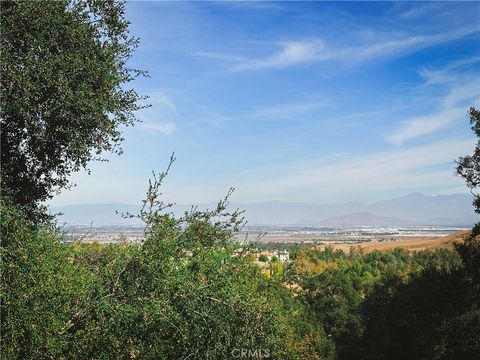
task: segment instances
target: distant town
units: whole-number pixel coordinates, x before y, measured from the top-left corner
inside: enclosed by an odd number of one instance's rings
[[[234,241],[239,244],[285,244],[357,244],[375,241],[393,241],[411,238],[436,238],[449,235],[456,232],[469,229],[465,227],[394,227],[364,226],[348,228],[331,228],[308,226],[280,225],[275,226],[271,225],[246,226],[238,233],[233,236]],[[65,226],[63,230],[65,240],[69,242],[75,241],[86,242],[115,243],[129,242],[130,243],[141,242],[145,236],[145,228],[141,226],[130,226],[108,225],[101,226],[85,225]]]

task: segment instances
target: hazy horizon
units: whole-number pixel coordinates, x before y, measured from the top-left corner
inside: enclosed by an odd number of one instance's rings
[[[230,199],[230,203],[250,205],[254,204],[273,203],[301,204],[310,205],[319,205],[338,204],[361,203],[370,204],[399,198],[403,198],[418,195],[428,197],[435,197],[465,195],[473,198],[469,192],[465,191],[466,192],[460,192],[449,194],[432,194],[432,195],[416,192],[407,193],[402,195],[374,200],[369,201],[359,200],[338,201],[338,202],[333,201],[321,202],[295,201],[284,201],[275,199],[263,201],[241,202],[231,200],[233,196]],[[86,202],[70,203],[59,205],[55,205],[47,204],[47,206],[52,207],[84,206],[85,205],[106,205],[119,204],[133,206],[140,206],[142,202],[133,203],[129,203],[118,201],[112,201],[108,202]],[[184,203],[174,202],[175,205],[189,206],[192,205],[209,205],[217,203],[224,198],[222,197],[210,201],[191,203]]]
[[[477,217],[474,212],[471,196],[467,194],[459,194],[430,196],[417,193],[370,203],[358,202],[315,204],[276,201],[249,203],[232,202],[228,208],[244,210],[244,215],[249,224],[254,225],[309,224],[313,226],[320,226],[353,225],[357,226],[374,225],[404,225],[470,226],[475,222]],[[59,222],[64,222],[68,225],[92,224],[99,225],[124,225],[138,223],[129,219],[125,220],[117,213],[138,213],[140,209],[140,204],[126,204],[117,202],[102,204],[80,204],[50,208],[53,213],[60,212],[65,215],[57,217]],[[164,211],[180,216],[191,208],[190,204],[176,204]],[[195,204],[200,209],[214,208],[216,203]]]

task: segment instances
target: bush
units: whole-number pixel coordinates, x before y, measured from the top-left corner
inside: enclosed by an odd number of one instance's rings
[[[89,306],[98,286],[95,275],[86,268],[74,262],[68,247],[61,244],[57,235],[34,226],[22,217],[21,212],[6,199],[2,199],[1,210],[1,221],[2,245],[1,252],[1,316],[2,354],[5,359],[59,358],[68,352],[71,341],[69,337],[64,331],[70,320]]]
[[[283,298],[277,297],[270,282],[264,279],[258,267],[245,258],[232,256],[233,247],[229,241],[235,216],[227,217],[225,221],[211,221],[222,216],[223,206],[212,212],[190,212],[180,219],[154,213],[145,242],[140,245],[65,244],[57,234],[32,225],[22,217],[13,205],[2,202],[2,234],[7,240],[2,246],[2,355],[8,359],[23,358],[106,359],[174,359],[178,358],[203,359],[228,358],[234,349],[260,349],[269,353],[272,357],[286,359],[321,358],[317,351],[332,352],[325,337],[318,331],[300,331]],[[312,340],[325,343],[324,347],[312,347]],[[291,297],[291,301],[299,307],[298,302]]]

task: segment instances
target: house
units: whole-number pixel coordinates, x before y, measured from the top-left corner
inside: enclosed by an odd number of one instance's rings
[[[282,251],[278,251],[278,258],[280,262],[284,262],[289,261],[289,255],[288,251],[284,250]]]

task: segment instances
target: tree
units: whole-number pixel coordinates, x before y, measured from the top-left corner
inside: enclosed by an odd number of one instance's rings
[[[363,331],[363,325],[359,310],[362,299],[360,292],[355,289],[352,279],[344,272],[340,270],[328,269],[312,276],[301,276],[302,280],[300,283],[302,290],[300,297],[313,317],[314,321],[322,325],[326,333],[334,342],[336,346],[338,359],[357,359],[363,357],[359,353],[358,344]]]
[[[144,107],[138,103],[142,98],[134,90],[126,89],[125,84],[146,73],[127,67],[127,61],[138,44],[138,40],[129,36],[124,3],[111,0],[63,0],[46,2],[28,1],[6,1],[1,3],[1,71],[2,77],[0,118],[2,130],[1,135],[2,191],[8,189],[15,203],[23,207],[31,217],[39,212],[39,203],[50,198],[60,190],[69,186],[68,175],[85,168],[91,160],[100,160],[103,152],[121,153],[121,125],[132,125],[136,121],[134,111]]]
[[[471,107],[469,111],[469,116],[472,130],[477,137],[477,143],[473,155],[467,155],[458,159],[457,164],[457,174],[464,177],[468,187],[474,196],[474,203],[475,211],[480,214],[480,194],[476,192],[480,185],[480,111],[473,107]]]
[[[480,195],[478,192],[480,185],[480,111],[471,106],[469,113],[471,127],[477,138],[477,143],[473,155],[468,155],[460,158],[457,162],[457,173],[464,178],[474,198],[473,204],[475,208],[475,212],[480,214]],[[473,227],[471,236],[467,237],[463,243],[456,244],[456,249],[462,258],[467,272],[476,280],[480,282],[480,222]]]
[[[241,211],[227,212],[227,199],[221,200],[213,210],[200,211],[194,207],[180,218],[164,211],[164,204],[159,200],[158,185],[166,173],[161,173],[152,180],[147,192],[146,206],[138,216],[148,221],[148,231],[142,244],[118,244],[64,243],[58,232],[45,230],[42,225],[33,226],[7,198],[0,198],[2,243],[0,247],[0,328],[1,332],[0,353],[6,359],[223,359],[239,357],[245,351],[251,351],[255,358],[295,359],[332,359],[333,351],[332,343],[321,330],[309,325],[301,304],[281,283],[264,279],[260,268],[246,257],[232,255],[235,248],[230,239],[238,229]]]
[[[268,262],[268,257],[265,255],[260,255],[259,257],[259,261],[264,262]]]

